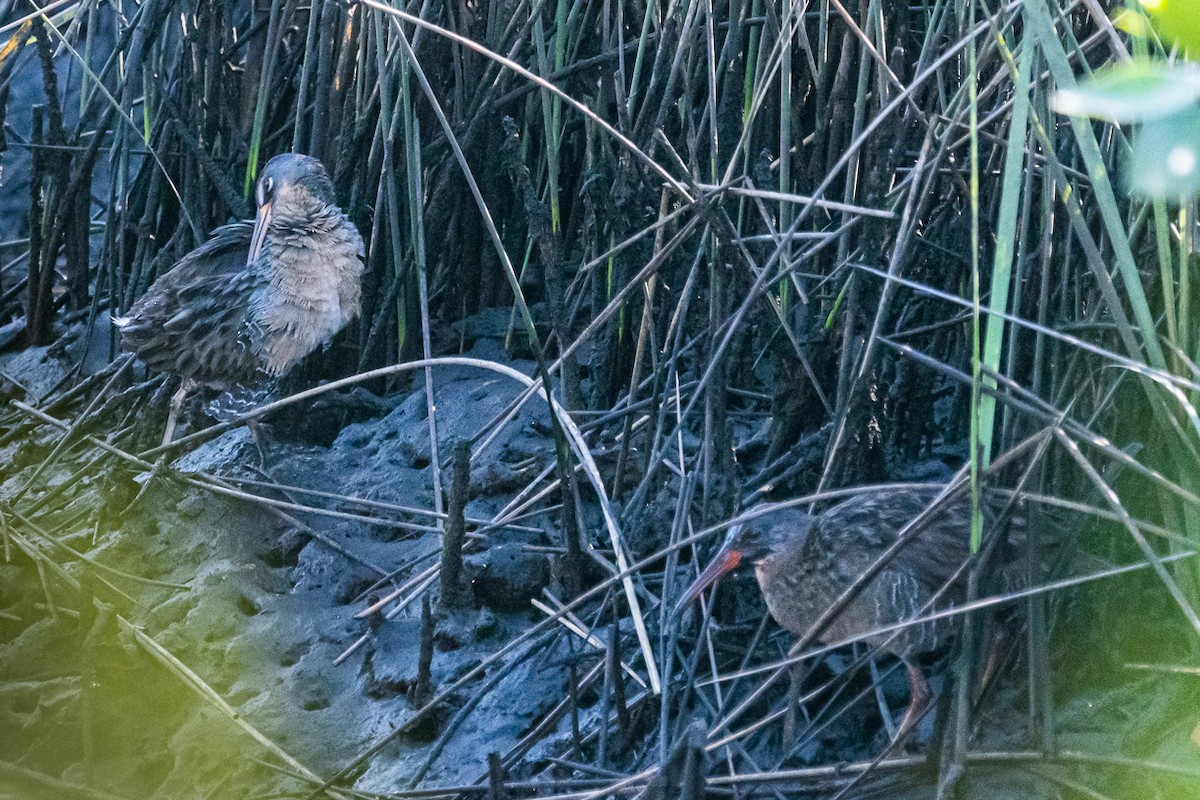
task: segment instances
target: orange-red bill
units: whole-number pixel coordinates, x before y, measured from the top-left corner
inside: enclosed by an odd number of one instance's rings
[[[739,550],[725,544],[709,564],[685,592],[674,609],[675,614],[680,613],[685,607],[699,596],[702,591],[718,581],[722,576],[736,568],[741,562],[743,553]]]

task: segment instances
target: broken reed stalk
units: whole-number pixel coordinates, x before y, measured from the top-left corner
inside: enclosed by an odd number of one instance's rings
[[[678,797],[682,800],[704,800],[706,784],[705,774],[707,765],[706,752],[707,727],[703,720],[697,719],[690,725],[683,742],[684,752],[684,761]]]
[[[619,749],[623,751],[628,744],[631,733],[629,712],[624,677],[621,667],[621,635],[618,616],[616,616],[616,595],[612,596],[614,615],[613,622],[610,626],[610,633],[606,667],[612,685],[612,698],[620,735]]]
[[[44,202],[43,183],[44,154],[42,150],[44,126],[45,106],[37,105],[32,108],[32,143],[30,187],[31,196],[26,318],[27,343],[34,345],[49,344],[52,319],[51,296],[53,265],[42,265],[43,221]]]
[[[502,765],[499,753],[493,751],[488,753],[487,759],[488,771],[488,787],[486,800],[508,800],[508,793],[505,783],[507,779],[506,771]]]
[[[665,756],[660,758],[659,768],[647,784],[643,797],[654,800],[703,800],[705,793],[705,773],[707,766],[707,756],[706,752],[708,729],[703,719],[698,717],[692,719],[679,738],[674,742]]]
[[[463,569],[462,551],[465,540],[465,508],[469,493],[471,448],[469,442],[461,440],[454,445],[451,487],[447,510],[448,516],[442,551],[440,577],[439,613],[448,613],[473,608],[473,597]]]
[[[420,638],[417,680],[410,702],[413,707],[420,708],[427,704],[432,695],[432,685],[431,670],[435,630],[435,624],[428,592],[422,595]]]
[[[568,697],[570,705],[571,740],[571,757],[577,759],[582,755],[579,710],[579,678],[577,666],[579,655],[576,651],[575,639],[567,635],[568,659]]]

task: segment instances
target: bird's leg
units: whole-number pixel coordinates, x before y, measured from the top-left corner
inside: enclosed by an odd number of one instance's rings
[[[179,389],[171,398],[168,415],[161,446],[165,447],[171,443],[178,418],[187,397],[197,386],[196,382],[190,377],[185,377]],[[131,508],[139,503],[157,477],[162,474],[168,457],[168,452],[164,451],[157,458],[145,482],[127,508]]]
[[[793,745],[796,727],[796,718],[800,695],[805,673],[803,662],[797,662],[789,667],[789,688],[784,720],[783,743],[785,751]]]
[[[902,659],[909,673],[911,698],[910,703],[902,719],[895,737],[894,742],[902,742],[912,731],[928,709],[932,696],[926,680],[919,667],[907,659]]]
[[[890,741],[896,741],[898,730],[892,717],[885,695],[882,681],[876,659],[873,655],[868,658],[868,664],[876,700],[886,732]]]
[[[171,443],[178,418],[187,397],[196,387],[196,383],[191,377],[185,377],[179,389],[171,398],[168,417],[161,446],[165,446]]]
[[[1010,634],[1004,626],[999,626],[987,637],[988,645],[985,651],[985,659],[982,667],[979,672],[980,676],[978,683],[980,696],[989,691],[1001,668],[1004,661],[1009,654],[1012,645]]]
[[[266,474],[267,464],[265,445],[265,434],[260,425],[258,419],[249,419],[246,423],[256,449],[260,459],[260,470]]]

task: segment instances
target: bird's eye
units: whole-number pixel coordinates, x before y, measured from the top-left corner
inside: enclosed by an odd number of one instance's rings
[[[265,175],[259,182],[256,200],[258,205],[263,205],[271,199],[274,186],[273,178]]]

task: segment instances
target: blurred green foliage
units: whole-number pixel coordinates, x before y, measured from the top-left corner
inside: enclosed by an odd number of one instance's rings
[[[1135,37],[1136,54],[1131,60],[1097,72],[1074,88],[1058,91],[1054,106],[1060,113],[1085,116],[1120,124],[1138,124],[1131,137],[1127,174],[1131,191],[1153,199],[1176,199],[1195,194],[1200,188],[1200,67],[1191,59],[1200,53],[1200,3],[1195,0],[1143,0],[1140,7],[1124,11],[1115,18],[1117,25]],[[1171,49],[1170,53],[1152,48],[1156,45]]]

